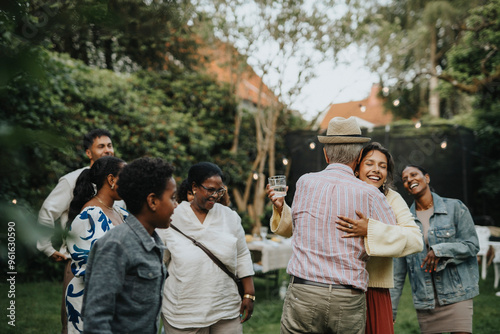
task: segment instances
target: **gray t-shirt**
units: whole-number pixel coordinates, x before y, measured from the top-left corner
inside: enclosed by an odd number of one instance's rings
[[[422,224],[422,228],[423,230],[422,232],[427,249],[429,249],[428,242],[428,232],[430,225],[430,218],[433,214],[434,213],[434,209],[433,207],[429,208],[430,209],[420,211],[416,211],[417,218],[419,219]]]

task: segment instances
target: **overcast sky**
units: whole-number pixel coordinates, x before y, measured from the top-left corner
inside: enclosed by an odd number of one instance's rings
[[[379,78],[375,73],[371,73],[368,68],[364,65],[363,54],[360,53],[355,45],[346,50],[342,51],[339,57],[339,61],[335,63],[332,61],[319,64],[316,70],[317,77],[310,81],[303,89],[300,95],[292,105],[292,108],[301,112],[306,120],[313,120],[319,113],[324,111],[330,104],[361,100],[369,96],[370,90],[373,84],[379,82]],[[294,68],[294,66],[291,62],[287,68],[287,72],[284,76],[290,79],[291,84],[295,83],[297,79],[297,72]],[[277,78],[278,74],[271,74],[264,79],[264,82],[272,87]],[[256,60],[249,57],[249,63],[260,76],[259,66],[253,66]],[[265,57],[265,50],[256,56]]]
[[[300,111],[306,120],[311,120],[326,109],[332,103],[339,103],[360,100],[368,97],[373,84],[379,82],[379,78],[375,73],[371,73],[364,65],[363,57],[367,53],[360,51],[359,47],[354,44],[338,53],[338,62],[326,62],[319,64],[316,69],[317,77],[311,80],[303,89],[299,97],[294,99],[291,108]],[[257,38],[252,43],[257,46],[253,48],[254,52],[250,52],[248,60],[249,64],[271,89],[275,90],[279,86],[278,81],[283,83],[283,94],[296,84],[300,67],[293,63],[296,59],[289,59],[284,63],[280,55],[278,44],[264,34],[256,34]],[[257,32],[266,31],[258,23],[259,17],[254,17],[253,3],[249,3],[241,9],[237,11],[235,16],[228,18],[243,22],[243,26],[253,26]],[[342,4],[324,9],[329,11],[332,18],[340,17],[346,9]],[[313,55],[311,60],[318,59],[318,54],[314,55],[313,44],[305,41],[302,49],[297,53]],[[267,74],[263,77],[260,64],[265,63],[272,60],[273,66],[269,67]],[[249,43],[244,39],[238,39],[234,42],[236,47]],[[284,100],[285,104],[292,102]]]
[[[350,64],[337,64],[329,63],[321,64],[318,68],[318,77],[312,80],[304,89],[299,100],[293,107],[301,112],[307,120],[313,119],[318,113],[323,111],[332,103],[340,103],[359,100],[366,98],[369,94],[373,84],[379,81],[378,76],[370,71],[363,65],[363,61],[353,52]]]

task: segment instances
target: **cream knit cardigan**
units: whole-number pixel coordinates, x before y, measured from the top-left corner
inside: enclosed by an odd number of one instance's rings
[[[376,288],[391,288],[394,286],[393,275],[393,257],[401,257],[418,252],[422,251],[423,247],[423,239],[420,229],[416,224],[412,215],[406,203],[399,193],[390,188],[386,198],[392,209],[396,217],[397,225],[389,225],[369,218],[367,236],[364,238],[366,251],[370,257],[366,267],[369,274],[369,287]],[[292,237],[293,229],[291,211],[290,207],[285,202],[281,214],[273,207],[273,213],[270,224],[272,232],[285,237]]]

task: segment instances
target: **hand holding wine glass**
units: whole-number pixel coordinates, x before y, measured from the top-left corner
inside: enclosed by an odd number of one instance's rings
[[[286,196],[287,189],[286,184],[286,179],[285,175],[275,175],[277,176],[272,176],[268,178],[269,183],[270,187],[274,192],[274,196],[275,198],[284,197]]]

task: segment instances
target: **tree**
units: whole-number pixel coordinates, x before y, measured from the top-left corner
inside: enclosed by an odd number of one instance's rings
[[[63,54],[52,53],[42,49],[39,53],[40,67],[46,73],[40,78],[22,71],[7,83],[0,97],[0,152],[3,156],[0,166],[0,208],[5,215],[0,223],[4,224],[12,220],[22,222],[18,227],[18,254],[29,254],[20,258],[22,262],[17,268],[25,280],[42,274],[52,278],[54,266],[47,259],[36,256],[35,242],[41,231],[37,228],[35,215],[43,201],[63,174],[89,164],[81,146],[83,134],[94,128],[106,128],[112,132],[116,155],[128,162],[142,156],[162,157],[172,163],[176,168],[175,174],[177,181],[186,176],[188,168],[195,162],[209,160],[219,163],[228,155],[232,140],[231,128],[235,106],[226,88],[208,76],[188,71],[178,74],[163,72],[142,71],[126,75],[88,66]]]
[[[61,175],[87,164],[80,145],[83,134],[96,127],[106,127],[112,132],[117,155],[128,161],[144,155],[166,158],[177,167],[176,178],[183,177],[191,163],[202,160],[220,160],[231,147],[231,128],[234,103],[226,88],[207,76],[188,70],[183,63],[176,68],[168,67],[168,71],[136,71],[132,74],[114,72],[87,65],[66,55],[46,51],[54,45],[47,43],[58,22],[56,18],[64,9],[58,5],[75,5],[71,2],[53,1],[34,10],[36,3],[25,1],[2,1],[0,12],[0,134],[2,161],[0,168],[0,208],[3,213],[2,227],[10,221],[21,222],[16,226],[17,246],[20,261],[16,267],[25,279],[55,277],[56,267],[45,258],[37,256],[35,242],[41,232],[36,223],[36,212]],[[98,49],[95,54],[104,55]]]
[[[477,171],[481,186],[477,200],[483,204],[488,203],[495,203],[500,200],[500,152],[498,148],[500,144],[500,55],[499,49],[500,41],[500,0],[490,0],[483,5],[473,9],[462,28],[464,32],[463,38],[448,53],[449,66],[439,77],[448,82],[455,88],[473,96],[474,100],[474,114],[476,118],[477,149],[480,155]],[[486,208],[496,220],[500,219],[500,210],[494,206],[487,206]]]
[[[255,137],[249,169],[245,170],[246,176],[243,191],[233,187],[233,197],[240,211],[248,210],[257,228],[260,226],[260,218],[264,211],[266,174],[273,176],[276,172],[276,142],[279,134],[286,130],[282,128],[281,123],[286,125],[293,112],[290,107],[299,96],[302,89],[315,75],[315,66],[331,55],[330,48],[334,43],[327,32],[331,27],[330,21],[326,13],[330,1],[319,1],[315,2],[282,0],[278,1],[238,1],[234,2],[221,0],[213,2],[202,2],[196,7],[204,10],[198,17],[208,20],[214,31],[214,35],[227,45],[230,55],[227,65],[231,67],[231,85],[235,93],[239,82],[248,71],[255,71],[259,76],[254,104],[247,112],[253,118],[254,126],[252,133]],[[246,115],[238,114],[235,118],[235,137],[232,150],[235,157],[240,149],[237,136],[245,134],[239,132],[241,121]],[[247,67],[247,59],[252,67]],[[233,47],[239,51],[235,53]]]
[[[368,62],[371,68],[379,74],[383,81],[394,86],[395,91],[405,91],[417,89],[424,89],[424,93],[415,93],[420,97],[424,96],[428,99],[427,108],[429,114],[434,117],[440,117],[440,93],[438,86],[441,73],[447,66],[447,52],[463,35],[464,21],[468,14],[468,10],[485,1],[447,0],[436,1],[432,0],[415,1],[411,0],[397,1],[359,1],[353,1],[344,20],[352,22],[350,38],[354,41],[366,46],[368,50]],[[413,109],[422,111],[417,99]],[[397,108],[391,108],[397,115]]]
[[[80,1],[54,0],[49,2],[38,0],[25,0],[20,3],[27,8],[27,15],[19,19],[14,33],[33,41],[43,41],[51,50],[68,53],[72,58],[81,60],[86,64],[114,70],[131,71],[139,68],[161,70],[167,67],[176,67],[181,64],[190,68],[196,60],[190,56],[195,52],[195,44],[191,37],[186,21],[190,11],[182,2],[172,1],[114,0],[84,0]]]

